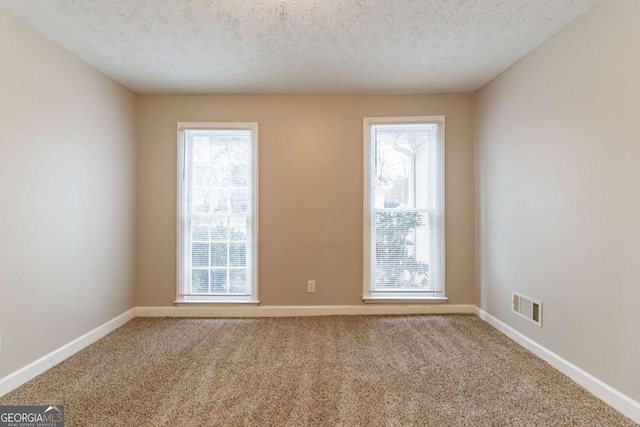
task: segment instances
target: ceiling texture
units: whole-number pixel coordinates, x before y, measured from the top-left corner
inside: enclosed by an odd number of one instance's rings
[[[419,93],[468,92],[477,90],[592,6],[597,0],[165,0],[0,0],[0,7],[96,68],[137,93],[151,94],[182,93]]]

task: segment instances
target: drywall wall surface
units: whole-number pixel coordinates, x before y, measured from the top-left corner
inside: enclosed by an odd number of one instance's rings
[[[254,95],[139,96],[137,104],[139,146],[138,167],[138,258],[136,304],[142,306],[171,305],[176,294],[176,182],[177,122],[259,122],[259,298],[262,305],[293,305],[362,304],[363,216],[363,117],[446,115],[446,278],[447,294],[451,303],[464,304],[474,302],[474,179],[473,94],[455,95],[374,95],[368,96]],[[307,293],[306,284],[309,279],[316,280],[316,293]]]
[[[640,370],[638,363],[640,352],[640,224],[640,134],[637,127],[640,110],[640,2],[633,0],[602,1],[477,93],[477,137],[479,264],[479,302],[480,307],[559,355],[640,402]],[[512,290],[543,301],[543,325],[541,329],[512,314],[510,308]]]
[[[0,357],[0,377],[9,374],[132,308],[135,247],[135,98],[133,93],[96,71],[5,12],[0,10],[0,167],[0,331],[2,346]]]

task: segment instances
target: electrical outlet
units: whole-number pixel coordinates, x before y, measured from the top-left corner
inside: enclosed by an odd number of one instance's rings
[[[309,280],[307,283],[307,289],[309,293],[315,293],[316,289],[316,284],[315,280]]]

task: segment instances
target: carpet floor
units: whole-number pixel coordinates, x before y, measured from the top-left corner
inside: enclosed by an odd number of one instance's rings
[[[618,426],[636,425],[544,362],[473,315],[440,316],[351,316],[249,319],[201,319],[137,318],[17,389],[0,398],[0,405],[64,404],[67,426]]]

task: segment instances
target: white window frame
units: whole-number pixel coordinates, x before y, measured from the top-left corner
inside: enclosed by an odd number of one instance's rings
[[[363,117],[363,154],[364,158],[363,169],[364,180],[363,195],[364,214],[363,229],[363,301],[367,303],[410,302],[448,302],[445,292],[445,237],[444,233],[445,225],[445,181],[445,116],[379,117]],[[374,262],[371,247],[373,240],[371,206],[374,201],[374,193],[375,189],[372,183],[373,166],[375,166],[373,136],[371,131],[373,125],[383,125],[386,124],[438,124],[439,139],[435,142],[442,144],[434,149],[441,154],[440,167],[433,171],[432,179],[440,180],[441,197],[441,209],[436,212],[429,212],[430,219],[428,225],[432,230],[441,229],[442,233],[430,233],[430,235],[439,237],[430,242],[432,249],[440,251],[441,262],[440,267],[436,273],[440,289],[436,292],[420,290],[414,291],[387,291],[373,290],[371,286],[371,267]]]
[[[177,122],[178,155],[177,174],[177,240],[176,244],[177,260],[176,304],[236,303],[259,304],[258,293],[258,156],[259,124],[255,122]],[[250,207],[248,214],[251,218],[251,228],[248,232],[248,237],[247,245],[251,247],[251,257],[246,260],[250,265],[251,277],[250,294],[246,295],[228,294],[220,294],[195,296],[184,296],[180,293],[188,279],[185,271],[190,270],[191,263],[187,266],[180,265],[183,261],[191,259],[191,232],[182,233],[185,238],[181,239],[181,229],[190,231],[190,217],[186,212],[184,202],[189,187],[182,183],[186,176],[186,133],[190,130],[251,130],[251,160],[252,164],[250,181],[252,190],[249,196]],[[183,256],[183,251],[188,251],[187,255]]]

